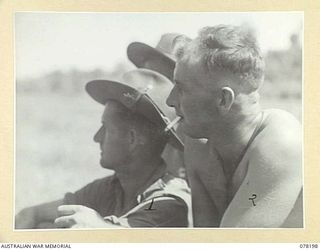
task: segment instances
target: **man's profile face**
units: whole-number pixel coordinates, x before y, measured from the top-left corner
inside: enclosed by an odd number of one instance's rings
[[[107,102],[103,115],[101,120],[102,124],[101,128],[97,131],[94,137],[94,141],[100,144],[101,154],[100,163],[102,167],[115,170],[120,170],[119,167],[128,162],[129,155],[128,136],[126,129],[124,129],[121,123],[121,117],[119,117],[119,111],[120,107],[114,102]]]
[[[204,138],[209,136],[214,121],[218,116],[218,112],[216,107],[217,99],[212,91],[209,91],[205,84],[209,84],[206,74],[199,63],[181,62],[177,62],[174,76],[175,80],[175,84],[167,100],[167,104],[174,107],[178,116],[183,118],[180,125],[184,133],[193,138]]]

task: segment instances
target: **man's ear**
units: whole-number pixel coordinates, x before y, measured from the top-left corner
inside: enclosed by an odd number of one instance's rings
[[[221,97],[219,105],[220,110],[224,113],[226,113],[231,109],[232,105],[234,102],[235,98],[235,94],[232,88],[228,87],[225,87],[221,88]]]

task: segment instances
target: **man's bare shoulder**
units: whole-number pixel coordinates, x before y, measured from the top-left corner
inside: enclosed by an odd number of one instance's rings
[[[257,163],[264,163],[259,165],[263,168],[264,166],[269,173],[271,169],[276,172],[284,170],[285,172],[289,170],[291,171],[294,166],[301,169],[302,139],[302,131],[300,122],[292,115],[286,111],[275,109],[264,110],[265,118],[263,124],[263,128],[254,141],[254,142],[249,153],[249,161]]]
[[[284,110],[278,109],[264,109],[263,112],[265,119],[266,124],[270,126],[277,126],[279,130],[280,129],[286,129],[284,130],[293,129],[301,129],[301,125],[300,123],[295,116],[288,112]]]
[[[282,147],[289,148],[297,145],[301,145],[302,133],[301,125],[299,121],[291,114],[283,110],[275,109],[269,109],[264,111],[264,115],[263,128],[259,134],[256,139],[256,146],[262,149],[266,148],[270,149],[267,151],[272,151],[273,147],[277,148]]]

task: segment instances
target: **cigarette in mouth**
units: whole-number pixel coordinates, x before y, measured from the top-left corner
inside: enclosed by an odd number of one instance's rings
[[[179,116],[177,117],[173,120],[173,121],[169,123],[165,129],[165,132],[167,132],[175,125],[183,118]]]

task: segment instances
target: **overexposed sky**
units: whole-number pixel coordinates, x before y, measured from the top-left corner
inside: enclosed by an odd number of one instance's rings
[[[36,77],[54,70],[68,70],[75,68],[82,70],[91,70],[98,68],[109,70],[113,68],[115,64],[128,60],[126,54],[127,45],[131,42],[136,41],[144,42],[154,47],[162,34],[169,32],[176,32],[185,34],[192,38],[196,36],[198,30],[205,26],[211,26],[219,24],[232,24],[239,25],[246,23],[256,29],[261,48],[264,52],[270,49],[286,49],[290,44],[290,33],[302,33],[303,24],[303,12],[269,12],[221,13],[215,12],[203,13],[86,13],[27,12],[16,12],[15,17],[15,38],[16,74],[17,78]]]

